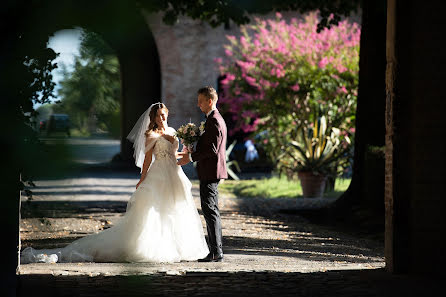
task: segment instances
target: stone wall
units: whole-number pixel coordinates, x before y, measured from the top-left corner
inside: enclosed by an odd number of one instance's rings
[[[161,84],[161,90],[162,96],[161,101],[165,103],[169,109],[169,125],[177,128],[186,121],[192,120],[197,123],[202,117],[201,112],[196,105],[197,99],[196,93],[199,88],[205,85],[210,85],[217,88],[218,71],[215,66],[213,59],[223,54],[223,49],[222,44],[225,39],[225,34],[232,33],[232,30],[226,30],[221,26],[217,28],[213,29],[207,24],[184,17],[180,18],[177,24],[170,26],[163,23],[162,18],[160,14],[152,14],[146,16],[147,22],[155,38],[160,58],[162,83]]]

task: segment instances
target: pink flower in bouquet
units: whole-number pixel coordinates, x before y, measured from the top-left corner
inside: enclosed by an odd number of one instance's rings
[[[194,143],[198,141],[200,130],[196,125],[192,123],[188,123],[188,124],[183,125],[177,130],[176,135],[180,140],[183,145],[183,151],[185,151],[192,152]]]

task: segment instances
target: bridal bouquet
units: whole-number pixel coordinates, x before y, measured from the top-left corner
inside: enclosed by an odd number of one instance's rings
[[[188,123],[179,127],[176,133],[176,137],[180,138],[181,142],[183,145],[183,151],[185,151],[192,152],[193,148],[193,145],[204,132],[204,122],[201,122],[200,126],[198,127],[193,123]]]

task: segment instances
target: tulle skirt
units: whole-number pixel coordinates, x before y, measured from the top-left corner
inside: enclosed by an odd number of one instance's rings
[[[191,184],[180,166],[176,165],[175,159],[168,159],[154,160],[145,179],[131,197],[127,205],[127,210],[125,214],[116,225],[99,233],[90,235],[75,241],[63,248],[42,250],[36,250],[30,247],[23,250],[21,256],[21,263],[41,262],[176,262],[184,260],[190,261],[205,257],[209,252],[205,239],[202,224],[191,193]]]

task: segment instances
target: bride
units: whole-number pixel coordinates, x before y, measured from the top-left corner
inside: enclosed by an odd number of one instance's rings
[[[176,162],[176,153],[179,146],[178,139],[174,136],[175,130],[167,125],[168,110],[163,103],[155,103],[141,116],[127,138],[133,142],[135,162],[137,166],[141,168],[141,177],[127,205],[126,213],[115,226],[98,233],[81,238],[62,248],[42,250],[38,250],[28,247],[21,252],[21,263],[40,262],[176,262],[183,260],[190,261],[205,257],[209,252],[204,236],[202,224],[191,194],[191,184],[181,168]]]

